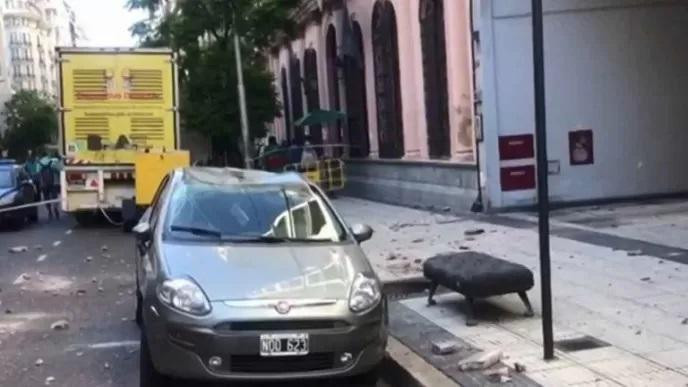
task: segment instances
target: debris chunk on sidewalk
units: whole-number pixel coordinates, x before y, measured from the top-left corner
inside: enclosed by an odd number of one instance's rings
[[[522,373],[526,372],[526,366],[520,363],[516,362],[514,364],[514,370],[518,373]]]
[[[464,235],[467,236],[475,236],[480,235],[485,233],[485,231],[484,229],[476,228],[474,229],[469,229],[465,231],[464,230]]]
[[[10,253],[16,253],[14,254],[26,252],[28,249],[28,247],[26,246],[14,246],[16,247],[11,247],[9,250]]]
[[[643,254],[642,250],[633,250],[631,251],[627,251],[627,255],[630,256],[638,256],[643,255]]]
[[[35,363],[35,366],[39,367],[43,365],[44,364],[44,360],[40,358],[38,358]]]
[[[461,371],[465,371],[482,370],[489,368],[500,361],[503,355],[502,350],[496,350],[488,352],[480,352],[473,355],[459,362],[458,366]]]
[[[51,376],[50,376],[45,379],[45,385],[50,385],[56,380],[55,377]]]
[[[457,341],[452,340],[442,340],[438,341],[432,341],[432,352],[437,355],[445,355],[450,354],[456,352],[459,346]]]
[[[681,323],[683,325],[688,325],[688,318],[684,318]]]
[[[69,322],[66,320],[59,320],[51,324],[51,329],[57,331],[61,331],[69,329]]]
[[[103,245],[102,247],[101,245],[101,251],[108,251],[109,249],[107,245]]]
[[[484,374],[491,382],[496,383],[505,383],[511,381],[508,367],[501,367],[494,369],[485,371]]]
[[[651,281],[651,277],[644,277],[639,280],[646,282],[647,282]]]

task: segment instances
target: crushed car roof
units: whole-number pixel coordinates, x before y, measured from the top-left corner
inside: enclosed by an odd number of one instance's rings
[[[298,174],[293,172],[277,174],[260,170],[250,170],[234,168],[198,167],[189,167],[181,169],[183,181],[192,180],[208,184],[225,185],[307,185],[308,183]]]

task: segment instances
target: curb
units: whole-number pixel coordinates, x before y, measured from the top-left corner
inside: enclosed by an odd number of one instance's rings
[[[440,371],[432,366],[410,349],[405,346],[396,339],[390,336],[388,342],[387,353],[383,363],[385,371],[383,378],[385,381],[394,386],[415,387],[455,387],[459,386]]]

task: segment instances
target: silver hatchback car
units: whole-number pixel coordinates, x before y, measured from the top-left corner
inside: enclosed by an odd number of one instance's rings
[[[163,180],[152,205],[135,228],[137,240],[137,320],[141,326],[141,386],[164,386],[174,379],[209,381],[280,381],[293,379],[354,378],[356,385],[374,385],[378,367],[384,357],[387,340],[387,307],[380,283],[358,244],[372,237],[372,230],[366,226],[347,227],[321,190],[295,174],[280,174],[232,169],[188,168],[174,171]]]

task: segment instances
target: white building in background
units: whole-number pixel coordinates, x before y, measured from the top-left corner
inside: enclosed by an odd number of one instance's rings
[[[66,0],[0,0],[0,110],[15,91],[24,89],[35,90],[56,96],[58,84],[55,59],[55,47],[60,46],[78,46],[85,37],[76,20],[76,15]]]
[[[11,75],[11,85],[14,90],[27,89],[37,90],[54,95],[57,89],[57,85],[55,65],[55,46],[78,46],[83,34],[77,24],[74,12],[65,0],[4,0],[4,4],[0,0],[0,6],[4,28],[3,40],[4,62]]]

